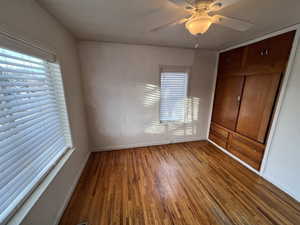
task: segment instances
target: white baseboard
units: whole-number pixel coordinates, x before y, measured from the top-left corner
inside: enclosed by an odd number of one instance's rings
[[[192,137],[190,138],[179,138],[171,140],[161,141],[144,142],[128,144],[121,145],[103,146],[97,146],[93,148],[93,152],[105,151],[120,150],[124,149],[140,147],[144,147],[151,146],[168,144],[175,143],[188,142],[195,141],[199,141],[206,140],[205,138],[199,137]]]
[[[243,165],[244,166],[249,169],[253,172],[260,176],[261,176],[260,172],[250,166],[243,161],[241,160],[237,157],[229,152],[225,149],[215,143],[209,139],[206,139],[215,146],[226,154],[233,158]]]
[[[81,175],[90,155],[90,152],[89,152],[83,162],[81,166],[80,167],[79,171],[76,176],[74,181],[70,187],[69,191],[68,192],[64,202],[57,215],[57,217],[54,224],[57,225],[58,225],[69,202],[74,192],[80,177],[81,177]]]
[[[282,184],[277,182],[276,180],[275,182],[275,179],[269,176],[263,174],[262,177],[266,180],[273,184],[273,185],[277,187],[281,190],[283,191],[294,199],[298,202],[300,203],[300,196],[298,196],[292,192],[288,190],[285,186],[285,185]]]

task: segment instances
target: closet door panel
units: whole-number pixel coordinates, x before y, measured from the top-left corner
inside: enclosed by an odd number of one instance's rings
[[[244,47],[240,48],[239,48],[224,52],[220,54],[219,63],[219,74],[223,76],[236,76],[242,75],[241,73],[243,57],[244,57]]]
[[[250,138],[258,141],[264,143],[272,113],[276,97],[281,76],[280,72],[275,74],[260,74],[246,77],[244,87],[241,105],[240,108],[236,131],[237,132]]]
[[[264,40],[250,45],[246,47],[245,54],[246,54],[245,65],[243,69],[244,74],[247,75],[255,74],[260,73],[263,71],[268,71],[269,73],[271,69],[269,63],[270,57],[265,56],[265,52],[269,45],[269,40]]]
[[[245,59],[245,64],[243,68],[243,72],[245,75],[249,75],[263,73],[279,73],[284,72],[286,67],[292,46],[293,41],[294,37],[295,31],[292,31],[287,33],[249,45],[245,51],[246,56]]]
[[[215,93],[214,108],[212,116],[212,121],[227,128],[231,130],[235,130],[240,102],[240,98],[242,91],[244,81],[244,77],[236,76],[229,77],[220,77],[218,80]]]

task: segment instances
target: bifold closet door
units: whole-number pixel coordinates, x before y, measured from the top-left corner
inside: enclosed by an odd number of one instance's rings
[[[244,76],[227,76],[225,77],[219,77],[217,83],[216,87],[213,112],[212,117],[212,121],[227,128],[231,130],[235,130],[237,119],[242,91],[244,82]]]
[[[279,86],[281,75],[280,73],[274,73],[276,74],[271,74],[247,76],[245,77],[245,81],[242,99],[240,108],[236,130],[239,133],[264,144],[274,105]]]

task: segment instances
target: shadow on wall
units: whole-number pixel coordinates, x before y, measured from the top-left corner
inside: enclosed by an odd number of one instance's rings
[[[143,105],[146,109],[153,108],[156,112],[157,118],[148,123],[144,130],[145,134],[166,134],[170,141],[171,141],[177,137],[183,138],[190,137],[197,137],[198,132],[199,123],[198,125],[200,98],[196,97],[189,97],[185,100],[184,104],[185,116],[184,122],[160,123],[159,113],[160,99],[160,90],[159,86],[152,84],[140,84],[144,86],[144,94]]]

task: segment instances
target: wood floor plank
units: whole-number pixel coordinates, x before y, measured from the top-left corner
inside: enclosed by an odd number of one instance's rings
[[[206,141],[201,141],[131,149],[119,151],[92,153],[66,210],[59,225],[76,225],[81,222],[86,222],[90,225],[200,225],[269,225],[273,224],[300,225],[300,204],[274,186],[240,164]]]

